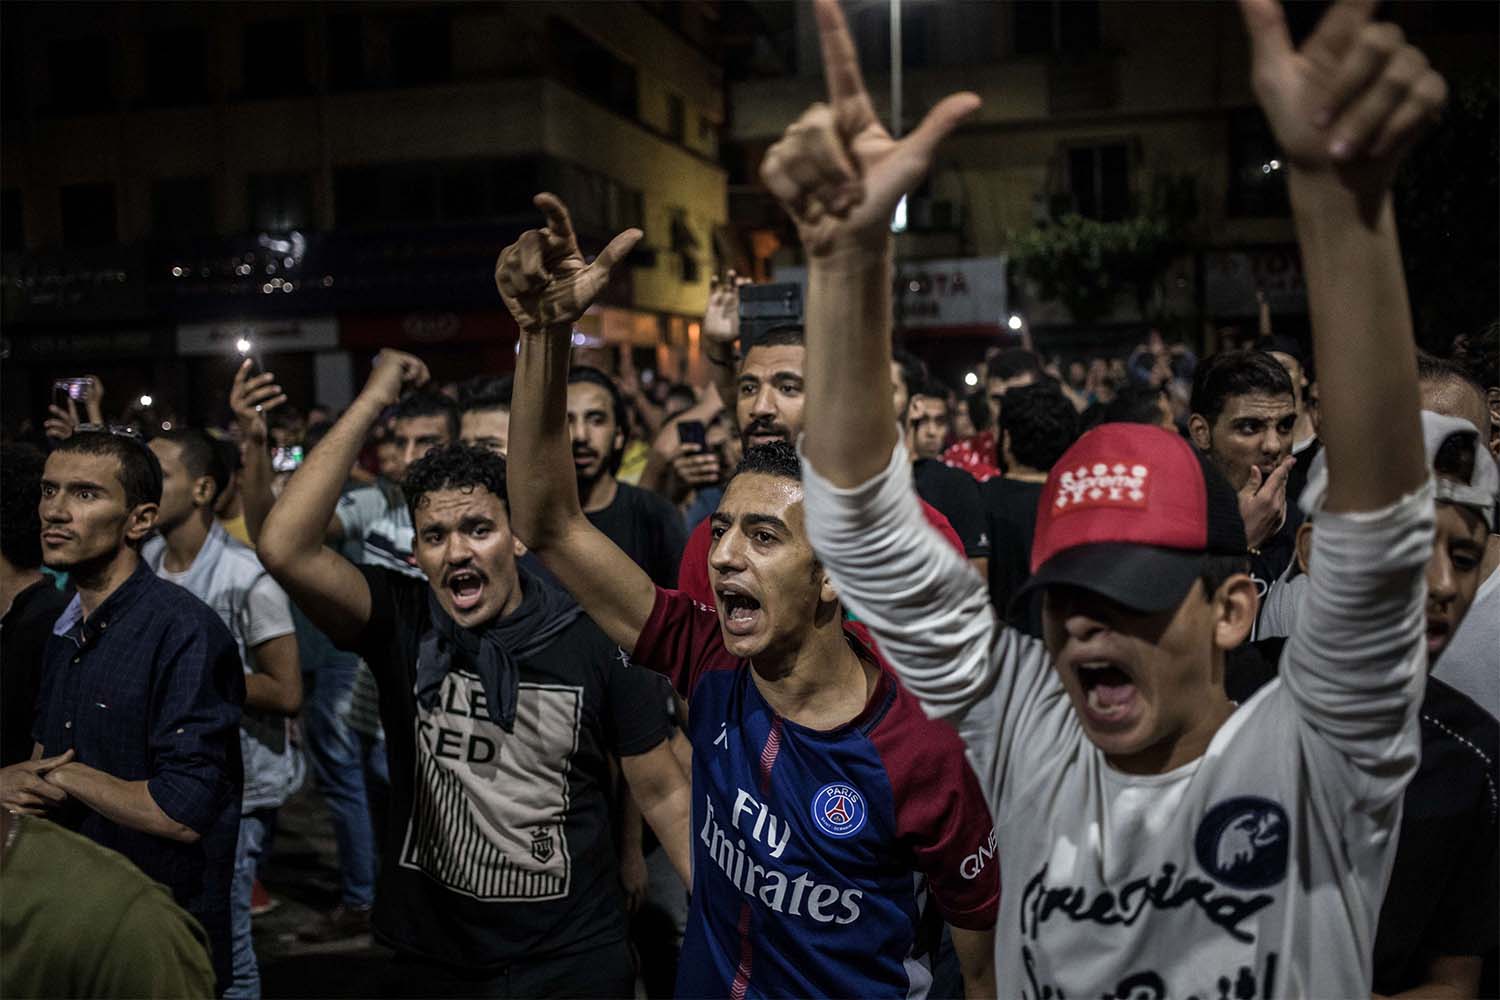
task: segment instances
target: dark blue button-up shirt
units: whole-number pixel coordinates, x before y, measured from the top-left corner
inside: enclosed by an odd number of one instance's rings
[[[76,760],[124,781],[147,781],[150,795],[166,815],[201,835],[190,845],[125,827],[73,801],[57,814],[58,821],[129,858],[147,875],[169,887],[178,903],[202,923],[212,942],[214,963],[221,987],[228,982],[230,947],[229,905],[243,782],[238,732],[245,690],[241,663],[232,637],[216,614],[187,590],[158,578],[143,563],[85,620],[77,596],[57,620],[48,644],[34,736],[49,757],[73,748]]]

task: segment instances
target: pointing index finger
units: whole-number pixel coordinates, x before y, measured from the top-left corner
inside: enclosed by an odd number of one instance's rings
[[[549,192],[544,192],[535,196],[533,200],[537,208],[541,209],[547,219],[547,227],[556,236],[563,239],[571,239],[574,235],[568,210],[559,198]]]
[[[841,125],[855,131],[877,119],[861,75],[857,54],[838,0],[815,0],[815,14],[817,19],[824,70],[830,101]]]

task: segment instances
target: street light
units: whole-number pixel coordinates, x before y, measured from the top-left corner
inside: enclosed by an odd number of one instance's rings
[[[142,394],[139,398],[139,405],[143,408],[147,408],[153,405],[153,397],[148,394]]]

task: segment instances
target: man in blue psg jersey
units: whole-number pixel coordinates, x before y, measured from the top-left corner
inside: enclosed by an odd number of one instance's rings
[[[928,896],[950,926],[969,995],[994,994],[991,946],[998,898],[993,829],[978,786],[952,730],[928,720],[880,659],[860,626],[845,624],[838,598],[805,540],[799,465],[790,446],[778,443],[751,449],[713,516],[709,571],[718,609],[658,586],[588,520],[580,508],[566,431],[565,402],[571,328],[641,233],[628,230],[586,265],[562,203],[546,194],[536,197],[548,227],[527,232],[498,258],[496,282],[521,331],[509,439],[512,467],[529,470],[511,486],[513,528],[611,638],[641,663],[666,673],[689,702],[692,747],[694,885],[677,989],[678,997],[824,996],[921,997],[927,993],[936,922],[923,919]]]

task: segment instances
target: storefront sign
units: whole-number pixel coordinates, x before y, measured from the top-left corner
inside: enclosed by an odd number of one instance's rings
[[[184,324],[177,328],[177,353],[184,356],[210,356],[235,354],[237,341],[242,338],[252,341],[256,354],[311,352],[336,348],[339,342],[337,321],[332,317],[270,319]]]
[[[994,257],[898,261],[893,288],[893,303],[900,325],[909,329],[945,328],[1002,330],[1007,315],[1006,257]],[[775,281],[806,282],[806,270],[802,268],[776,268]]]

